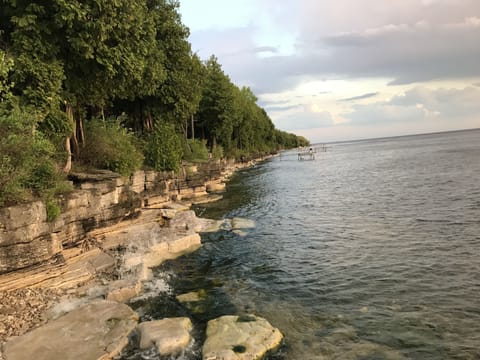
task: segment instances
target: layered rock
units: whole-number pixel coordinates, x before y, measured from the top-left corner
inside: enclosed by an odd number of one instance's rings
[[[81,307],[22,336],[10,339],[5,345],[3,355],[6,360],[21,360],[25,359],[48,360],[77,360],[110,359],[119,354],[128,343],[128,336],[136,327],[138,320],[137,314],[126,305],[108,301],[96,301]]]
[[[279,330],[275,328],[265,319],[251,315],[243,316],[225,316],[209,321],[207,325],[206,338],[203,348],[203,360],[254,360],[263,358],[266,353],[278,347],[281,343],[283,336]]]
[[[88,234],[93,230],[113,225],[138,215],[140,209],[153,206],[160,207],[172,200],[195,199],[199,202],[212,200],[207,193],[207,186],[223,182],[223,172],[228,164],[224,162],[211,162],[201,164],[190,170],[182,169],[178,175],[170,172],[139,171],[128,178],[123,178],[119,175],[108,171],[98,171],[92,174],[75,173],[70,175],[71,181],[75,184],[76,190],[57,199],[62,212],[54,221],[48,222],[45,204],[39,201],[0,209],[0,274],[31,267],[32,266],[62,259],[64,249],[88,245]]]

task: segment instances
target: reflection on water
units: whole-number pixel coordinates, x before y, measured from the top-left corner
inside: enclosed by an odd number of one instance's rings
[[[166,265],[162,270],[171,269],[176,274],[171,285],[177,293],[204,288],[210,296],[208,305],[197,314],[189,313],[201,328],[208,319],[224,314],[252,312],[266,318],[286,335],[285,345],[277,359],[480,359],[480,131],[452,133],[367,141],[333,145],[315,161],[298,162],[293,152],[234,176],[223,201],[196,209],[208,218],[240,217],[254,220],[257,224],[242,237],[227,231],[203,237],[204,247],[192,255]]]

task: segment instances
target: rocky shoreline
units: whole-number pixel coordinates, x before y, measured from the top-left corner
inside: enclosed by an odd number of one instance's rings
[[[132,299],[142,294],[145,284],[152,279],[152,269],[168,259],[172,259],[197,249],[201,246],[199,233],[219,230],[223,222],[197,218],[190,208],[191,204],[219,200],[218,193],[224,189],[224,184],[233,171],[245,165],[230,167],[223,171],[221,179],[203,186],[201,196],[185,196],[179,201],[180,195],[162,202],[146,200],[139,211],[133,216],[111,225],[93,229],[87,233],[80,245],[63,250],[59,259],[53,258],[46,264],[0,275],[0,360],[30,359],[32,355],[38,359],[113,359],[133,339],[138,339],[135,345],[140,349],[153,348],[161,356],[180,354],[193,341],[191,336],[192,324],[188,318],[160,319],[137,324],[139,316],[126,305]],[[282,340],[280,331],[274,328],[264,319],[255,316],[239,317],[232,316],[213,320],[207,326],[207,347],[202,358],[207,360],[234,359],[260,359],[269,351],[279,346]],[[209,184],[209,192],[203,193]]]

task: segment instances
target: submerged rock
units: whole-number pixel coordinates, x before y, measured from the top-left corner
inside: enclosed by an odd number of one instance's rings
[[[231,219],[232,230],[246,229],[250,229],[255,228],[256,225],[254,220],[243,218],[235,217]]]
[[[138,315],[126,305],[103,300],[95,301],[77,309],[22,336],[9,340],[4,347],[4,360],[21,360],[25,359],[46,360],[75,360],[110,359],[119,354],[128,343],[128,336],[135,329],[138,319]]]
[[[180,353],[187,348],[191,341],[191,337],[190,332],[192,328],[192,324],[189,318],[181,317],[183,318],[170,318],[154,321],[145,322],[138,325],[138,330],[140,333],[140,349],[147,349],[155,345],[160,355],[164,356],[169,355],[175,355]]]
[[[208,322],[206,334],[207,338],[203,347],[203,360],[252,360],[261,359],[267,352],[276,348],[280,345],[283,336],[279,330],[275,328],[265,319],[251,315],[245,316],[225,316],[212,320]]]
[[[201,290],[187,293],[176,296],[176,299],[181,303],[186,303],[204,301],[206,297],[206,293],[203,289]]]

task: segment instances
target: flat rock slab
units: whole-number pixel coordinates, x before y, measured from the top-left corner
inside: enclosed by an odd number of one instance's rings
[[[128,336],[136,327],[138,320],[138,315],[126,305],[103,300],[93,302],[81,307],[22,336],[9,340],[4,347],[4,360],[23,360],[27,359],[44,360],[94,360],[98,359],[105,360],[110,359],[119,354],[128,343]]]
[[[177,355],[187,348],[191,340],[190,332],[192,328],[192,324],[190,319],[185,317],[179,318],[169,318],[160,320],[145,322],[138,325],[138,330],[140,333],[140,349],[147,349],[155,345],[160,355],[164,356],[169,355]]]
[[[281,343],[283,336],[279,330],[275,328],[265,319],[251,315],[243,316],[225,316],[209,321],[207,326],[206,337],[207,337],[203,347],[203,360],[254,360],[263,358],[268,351],[273,350],[278,347]]]

